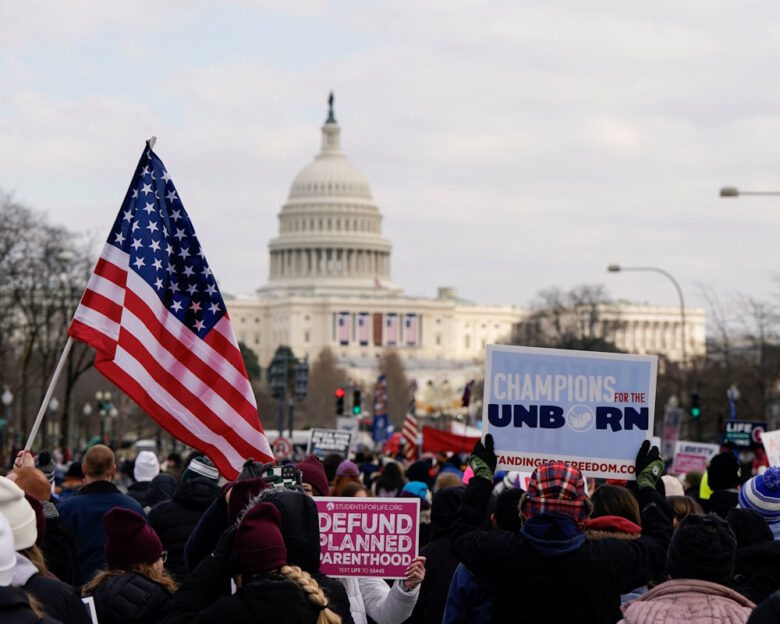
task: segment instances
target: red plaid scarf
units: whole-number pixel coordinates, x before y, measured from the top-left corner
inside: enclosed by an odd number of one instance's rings
[[[550,462],[536,469],[530,478],[526,495],[521,507],[521,516],[524,520],[536,515],[547,512],[561,514],[571,517],[581,529],[587,521],[588,509],[586,505],[585,483],[580,471],[562,462]]]

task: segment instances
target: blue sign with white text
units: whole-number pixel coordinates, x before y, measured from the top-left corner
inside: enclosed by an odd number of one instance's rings
[[[545,461],[562,460],[574,464],[587,476],[632,479],[634,459],[642,441],[651,437],[653,429],[657,357],[646,356],[488,345],[483,406],[483,431],[493,434],[500,467],[528,472]]]

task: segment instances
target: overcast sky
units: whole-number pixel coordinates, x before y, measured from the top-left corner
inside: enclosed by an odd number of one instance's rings
[[[651,274],[607,275],[608,263],[661,266],[678,278],[689,305],[703,305],[703,286],[726,298],[738,294],[769,298],[777,270],[780,198],[719,199],[717,190],[728,183],[745,189],[780,190],[780,83],[775,79],[780,52],[780,4],[773,2],[476,2],[444,1],[342,2],[20,2],[0,0],[0,188],[76,230],[93,229],[106,237],[146,140],[152,133],[224,292],[247,294],[267,281],[267,240],[277,233],[277,215],[294,176],[318,152],[328,90],[334,89],[344,151],[369,180],[384,219],[383,232],[393,243],[392,278],[410,294],[434,295],[437,285],[455,285],[462,296],[481,303],[528,304],[542,288],[604,282],[613,297],[676,306],[676,292],[665,278]]]

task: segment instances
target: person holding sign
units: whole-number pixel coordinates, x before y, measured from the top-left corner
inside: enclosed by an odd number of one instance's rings
[[[642,532],[639,539],[628,541],[609,538],[589,542],[584,531],[590,510],[580,471],[562,462],[549,462],[534,470],[519,510],[523,524],[518,534],[483,531],[482,524],[492,487],[492,477],[497,462],[492,436],[488,433],[484,442],[478,441],[469,460],[474,476],[469,483],[453,529],[452,542],[453,552],[477,579],[494,590],[494,622],[524,621],[585,622],[614,622],[621,618],[620,595],[645,584],[663,570],[672,533],[672,519],[663,497],[655,490],[664,468],[658,450],[645,440],[635,460]]]

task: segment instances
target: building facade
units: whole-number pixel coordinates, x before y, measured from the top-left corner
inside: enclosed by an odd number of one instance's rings
[[[268,245],[271,259],[268,283],[253,296],[226,300],[237,339],[255,352],[264,368],[280,345],[288,345],[296,356],[314,360],[323,348],[329,347],[355,382],[368,384],[375,380],[378,358],[387,349],[397,349],[409,376],[416,379],[420,388],[450,386],[455,394],[469,379],[482,377],[485,344],[509,341],[515,327],[531,314],[529,309],[513,306],[479,305],[460,299],[455,288],[442,286],[434,298],[406,297],[402,288],[391,281],[391,243],[382,236],[382,215],[373,198],[367,178],[351,164],[341,150],[341,129],[335,118],[331,102],[328,118],[322,128],[321,152],[293,180],[287,200],[279,214],[279,233]],[[682,360],[682,326],[679,308],[616,304],[600,307],[599,317],[605,328],[612,327],[615,344],[622,350],[637,353],[663,353],[672,360]],[[687,356],[705,353],[705,312],[699,308],[686,310]]]

